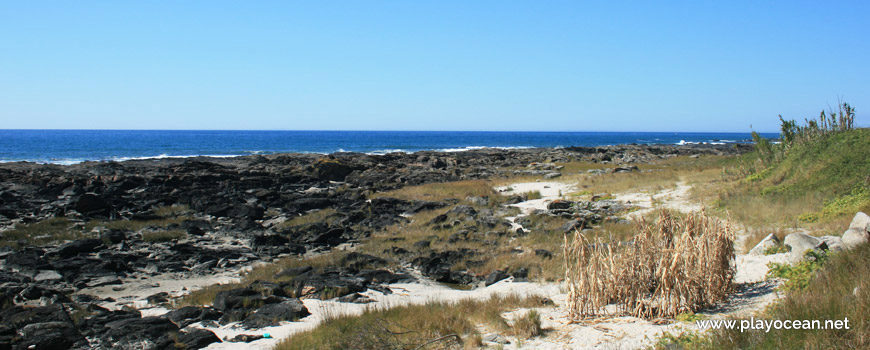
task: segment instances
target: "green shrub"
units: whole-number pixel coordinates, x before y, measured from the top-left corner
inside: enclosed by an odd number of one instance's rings
[[[786,279],[786,283],[782,287],[786,291],[796,290],[803,290],[807,288],[815,275],[816,271],[822,267],[828,259],[828,254],[821,252],[816,252],[809,249],[805,254],[807,259],[797,264],[793,265],[786,263],[772,263],[768,264],[769,269],[768,277],[776,277]]]

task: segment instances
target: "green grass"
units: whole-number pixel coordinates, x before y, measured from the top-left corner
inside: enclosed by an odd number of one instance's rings
[[[729,216],[736,222],[750,228],[753,237],[749,240],[746,249],[750,248],[772,230],[787,228],[802,228],[816,235],[840,234],[856,212],[870,210],[870,155],[870,129],[855,129],[826,135],[813,142],[796,144],[785,153],[779,162],[762,162],[757,151],[731,160],[722,173],[722,180],[708,185],[705,194],[720,214]]]
[[[774,157],[751,153],[735,159],[723,172],[723,181],[711,187],[720,192],[715,201],[717,208],[726,212],[756,236],[746,244],[748,249],[771,231],[782,233],[784,228],[801,228],[815,234],[839,234],[845,229],[855,212],[870,210],[870,133],[869,129],[855,129],[821,135],[807,142],[795,143],[786,152],[772,144]],[[855,249],[831,254],[808,253],[811,259],[794,265],[770,264],[769,276],[788,279],[783,287],[784,297],[754,317],[767,320],[850,320],[851,330],[802,330],[772,329],[768,332],[761,330],[713,330],[700,337],[667,336],[663,343],[674,344],[679,348],[702,349],[847,349],[870,348],[870,248],[870,244],[863,244]]]

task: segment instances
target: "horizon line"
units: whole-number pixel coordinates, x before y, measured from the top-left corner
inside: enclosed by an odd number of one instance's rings
[[[476,133],[690,133],[713,134],[748,134],[754,131],[766,134],[779,134],[781,131],[759,131],[755,130],[743,131],[630,131],[608,130],[573,130],[569,131],[561,130],[457,130],[422,130],[402,129],[384,130],[362,129],[353,130],[349,129],[113,129],[109,128],[105,129],[99,129],[77,128],[72,129],[50,128],[11,128],[13,129],[0,128],[0,131],[216,131],[273,132],[277,131],[302,132],[434,132],[432,133],[445,132]]]

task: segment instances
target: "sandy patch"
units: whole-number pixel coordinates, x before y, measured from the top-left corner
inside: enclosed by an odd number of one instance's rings
[[[239,272],[224,272],[219,274],[208,276],[187,277],[181,274],[164,274],[144,279],[124,279],[122,285],[111,285],[82,289],[75,294],[85,294],[105,298],[109,297],[116,301],[110,302],[100,302],[100,306],[115,310],[127,306],[138,308],[146,316],[154,316],[154,311],[149,310],[149,305],[147,301],[147,297],[158,293],[165,292],[171,297],[176,297],[184,295],[192,291],[216,284],[225,284],[239,281]],[[157,311],[157,315],[165,312]],[[166,310],[161,307],[156,310]]]
[[[253,330],[246,330],[235,327],[235,323],[221,327],[203,327],[200,323],[193,326],[211,330],[221,338],[231,338],[239,334],[262,335],[268,333],[272,338],[259,340],[249,343],[233,343],[227,342],[211,344],[207,349],[239,349],[243,350],[270,349],[283,339],[297,333],[312,329],[330,316],[347,315],[357,315],[368,309],[375,308],[388,308],[411,304],[420,304],[432,301],[455,301],[466,299],[484,300],[493,295],[505,295],[514,294],[522,296],[535,295],[544,296],[558,294],[558,286],[552,285],[543,285],[527,282],[514,282],[508,279],[489,286],[468,291],[452,289],[436,283],[424,280],[420,283],[404,284],[393,284],[389,286],[393,293],[385,295],[379,292],[370,290],[362,294],[368,296],[376,302],[368,304],[361,304],[341,303],[329,300],[304,299],[303,303],[312,314],[298,322],[286,322],[279,326]]]
[[[674,188],[667,189],[653,193],[634,192],[620,193],[613,193],[615,199],[638,207],[641,209],[627,214],[630,219],[636,219],[658,208],[666,208],[686,212],[698,211],[702,209],[702,205],[689,200],[689,192],[692,187],[684,182],[678,182]]]

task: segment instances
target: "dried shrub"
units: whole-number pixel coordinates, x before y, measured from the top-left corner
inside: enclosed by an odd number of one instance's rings
[[[648,319],[666,317],[672,318],[679,314],[692,312],[725,299],[732,286],[735,269],[733,241],[733,233],[728,224],[706,215],[703,211],[683,216],[663,209],[654,223],[648,223],[644,219],[638,224],[639,234],[630,243],[606,242],[600,239],[590,242],[581,231],[575,231],[573,237],[565,236],[564,250],[568,296],[567,306],[570,320],[575,320],[607,314],[606,306],[614,303],[616,314],[633,316]]]

